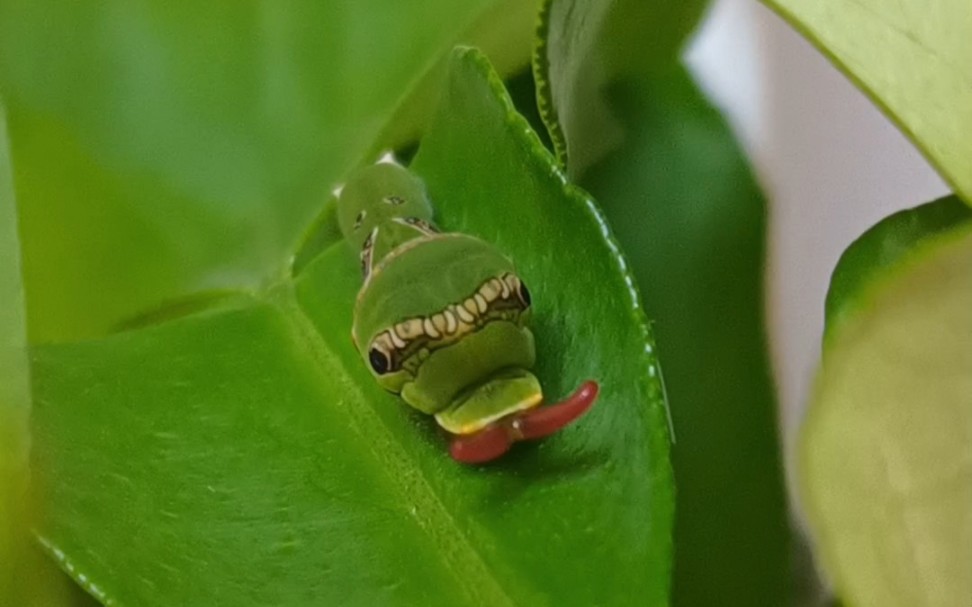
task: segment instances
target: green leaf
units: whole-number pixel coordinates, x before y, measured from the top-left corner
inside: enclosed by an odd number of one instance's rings
[[[967,0],[940,0],[930,5],[926,0],[900,0],[892,3],[879,0],[763,0],[823,52],[889,116],[917,146],[967,204],[972,204],[972,107],[972,95],[972,35],[972,15]]]
[[[636,0],[623,0],[619,2],[583,2],[579,0],[544,0],[534,58],[534,69],[539,90],[538,101],[542,115],[551,133],[558,159],[572,177],[576,178],[621,142],[626,133],[602,98],[615,81],[628,77],[639,77],[658,70],[667,71],[675,61],[687,35],[694,28],[707,4],[704,0],[640,2]]]
[[[926,204],[913,209],[904,210],[887,217],[848,247],[843,254],[832,276],[826,300],[826,331],[828,335],[848,317],[853,316],[860,301],[858,295],[873,280],[874,276],[895,266],[917,246],[927,239],[949,230],[957,224],[972,219],[972,211],[953,195]]]
[[[20,254],[18,242],[16,211],[4,108],[0,104],[0,303],[0,371],[0,604],[12,604],[17,593],[19,568],[12,565],[25,548],[27,510],[24,505],[27,494],[29,437],[28,424],[30,400],[23,293],[20,275]]]
[[[972,603],[972,508],[972,305],[972,225],[969,212],[956,213],[954,199],[945,199],[884,219],[847,250],[837,267],[828,300],[828,332],[812,403],[800,437],[800,477],[802,496],[825,567],[845,604],[866,607],[965,605]]]
[[[259,289],[287,273],[286,255],[335,182],[356,163],[418,87],[435,87],[433,73],[446,51],[465,35],[488,42],[530,27],[497,12],[511,0],[383,2],[199,3],[106,1],[95,4],[29,0],[0,2],[0,88],[8,103],[19,200],[29,332],[32,343],[102,336],[126,318],[175,297],[202,290]],[[497,50],[506,65],[525,64],[530,50],[525,40]],[[414,112],[394,121],[403,136],[411,135],[424,116]]]
[[[557,51],[548,42],[547,67],[536,67],[537,74],[575,74],[575,80],[555,85],[572,93],[558,96],[555,89],[545,89],[556,116],[563,116],[561,104],[596,98],[584,113],[576,105],[573,119],[552,126],[568,136],[567,171],[597,198],[628,255],[650,318],[654,318],[676,437],[672,455],[679,500],[675,530],[674,605],[779,605],[788,602],[789,536],[772,387],[764,333],[763,284],[766,203],[729,129],[674,58],[645,70],[642,59],[633,59],[628,69],[591,76],[578,67],[590,61],[582,45]],[[548,32],[581,30],[600,7],[555,1],[550,8]],[[613,4],[616,19],[641,32],[640,42],[628,51],[635,58],[649,54],[656,29],[665,26],[645,20],[623,2]],[[600,121],[611,119],[625,138],[605,150]],[[590,45],[611,48],[613,37],[595,32]],[[593,155],[601,159],[585,167]]]
[[[52,607],[56,605],[81,605],[83,598],[72,597],[73,585],[42,556],[32,542],[30,529],[37,515],[35,502],[31,494],[28,461],[30,440],[29,421],[31,402],[23,287],[21,283],[17,217],[4,107],[0,103],[0,303],[0,379],[0,605],[16,605],[26,607]]]
[[[589,198],[566,182],[509,102],[498,79],[478,52],[456,53],[442,101],[413,166],[426,180],[442,226],[491,239],[512,256],[534,293],[539,376],[548,394],[557,398],[589,376],[602,382],[602,399],[583,421],[541,444],[523,445],[493,467],[463,467],[450,460],[433,421],[407,408],[375,383],[347,338],[359,276],[355,254],[341,243],[308,262],[298,277],[256,294],[225,297],[208,310],[93,341],[37,348],[34,359],[38,467],[48,472],[50,512],[41,532],[51,552],[97,596],[130,605],[218,604],[245,605],[347,604],[470,605],[619,603],[634,597],[649,604],[664,604],[669,582],[673,501],[667,429],[652,340],[621,260]]]
[[[511,74],[529,65],[529,55],[534,39],[536,25],[535,21],[541,0],[501,0],[492,2],[480,15],[456,40],[464,44],[482,49],[489,57],[496,71],[503,75]],[[437,99],[447,72],[449,53],[442,53],[436,63],[418,80],[411,86],[410,91],[399,104],[371,149],[369,156],[376,156],[388,149],[399,149],[418,140],[427,125],[436,106]]]

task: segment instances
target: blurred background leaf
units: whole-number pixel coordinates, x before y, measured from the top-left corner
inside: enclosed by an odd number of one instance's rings
[[[900,0],[892,3],[879,0],[763,0],[824,53],[890,117],[925,155],[967,204],[972,204],[972,107],[972,95],[972,11],[967,0]]]
[[[495,70],[502,75],[513,74],[529,66],[529,52],[535,40],[536,18],[541,0],[501,0],[492,2],[465,31],[455,38],[456,42],[478,48],[487,53]],[[374,157],[389,149],[399,149],[413,145],[418,141],[436,106],[449,61],[449,53],[440,53],[439,58],[406,93],[387,122],[380,135],[371,147],[369,156]]]
[[[7,605],[16,601],[20,593],[19,578],[22,572],[13,565],[23,552],[29,537],[26,508],[28,480],[30,389],[29,383],[23,296],[20,274],[20,254],[17,235],[17,213],[15,203],[4,109],[0,104],[0,303],[0,372],[0,604]]]
[[[40,510],[31,492],[28,464],[30,439],[28,427],[31,403],[23,291],[20,274],[20,254],[17,231],[17,216],[4,108],[0,103],[0,303],[0,432],[0,606],[47,607],[91,604],[89,599],[75,588],[72,582],[41,554],[33,541],[31,530]]]
[[[427,96],[443,54],[465,35],[494,48],[506,68],[527,64],[531,23],[505,18],[507,11],[522,16],[521,2],[480,0],[458,3],[448,1],[317,3],[299,0],[268,4],[248,2],[227,4],[112,0],[95,5],[29,0],[10,0],[0,4],[0,90],[7,100],[18,193],[29,335],[33,343],[101,336],[122,319],[174,297],[201,290],[252,289],[284,273],[295,241],[337,180],[362,157],[398,110],[395,130],[410,134],[430,110],[414,99],[417,86]]]
[[[606,154],[619,146],[625,133],[605,94],[615,81],[624,78],[638,79],[658,70],[667,71],[677,62],[686,37],[694,28],[707,4],[706,0],[643,2],[588,2],[548,0],[543,3],[539,36],[534,54],[534,67],[539,92],[538,99],[541,113],[551,134],[558,158],[572,177],[577,177]]]
[[[703,4],[693,3],[651,10],[637,2],[593,3],[552,0],[535,69],[541,80],[541,106],[555,139],[566,154],[567,172],[598,199],[628,256],[657,335],[676,436],[673,459],[679,503],[675,529],[674,605],[782,605],[789,601],[789,533],[778,442],[774,393],[766,348],[763,291],[766,204],[743,155],[720,115],[703,97],[678,60],[681,37],[666,32],[674,12],[677,32],[688,33]]]
[[[972,212],[953,196],[887,217],[850,246],[836,267],[827,303],[827,335],[813,400],[800,437],[800,480],[802,496],[823,564],[846,604],[868,607],[965,605],[972,603],[972,482],[972,277]]]
[[[422,142],[414,167],[426,179],[443,227],[487,237],[512,256],[535,296],[538,376],[552,398],[566,393],[584,378],[595,377],[604,384],[599,403],[581,423],[540,444],[524,445],[493,467],[462,467],[446,457],[444,439],[431,420],[412,411],[377,385],[348,338],[354,295],[361,281],[354,253],[341,243],[308,263],[298,277],[253,295],[228,296],[202,312],[99,339],[36,348],[33,363],[36,403],[37,468],[46,471],[50,509],[40,533],[51,554],[100,600],[135,605],[212,604],[248,605],[325,604],[478,605],[621,602],[634,595],[653,605],[666,602],[670,580],[673,490],[664,402],[650,332],[614,243],[605,239],[603,221],[586,195],[568,184],[510,104],[499,79],[478,52],[458,52],[441,107]],[[603,295],[594,299],[574,297],[574,289]]]
[[[860,294],[876,277],[896,266],[916,248],[928,239],[949,231],[972,218],[972,211],[956,196],[952,195],[918,207],[896,213],[884,219],[846,249],[832,275],[826,301],[826,335],[841,325],[845,318],[853,316],[856,310],[855,306],[861,302]]]
[[[963,0],[881,2],[837,0],[766,0],[870,97],[909,138],[954,189],[957,195],[885,218],[847,249],[833,274],[826,304],[827,318],[823,357],[808,416],[801,430],[801,495],[815,534],[820,559],[846,603],[858,605],[955,605],[972,603],[972,533],[969,431],[972,415],[971,343],[968,229],[968,213],[960,203],[972,204],[972,80],[972,12]]]

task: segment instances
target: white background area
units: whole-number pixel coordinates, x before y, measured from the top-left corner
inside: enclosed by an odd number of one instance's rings
[[[780,422],[788,457],[792,457],[795,434],[806,405],[820,351],[824,301],[831,273],[842,251],[869,227],[892,212],[927,202],[950,191],[921,155],[884,115],[813,47],[777,15],[755,0],[716,0],[687,52],[685,60],[714,103],[721,108],[745,149],[769,201],[769,219],[767,285],[768,334],[780,402]]]

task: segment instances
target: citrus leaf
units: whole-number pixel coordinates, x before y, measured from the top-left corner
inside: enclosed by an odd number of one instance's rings
[[[479,48],[488,55],[496,71],[502,75],[510,75],[528,66],[536,26],[535,19],[541,0],[497,0],[487,7],[469,27],[456,37],[455,42]],[[391,115],[381,133],[366,156],[373,157],[389,149],[399,149],[418,140],[435,110],[437,99],[447,72],[449,53],[442,53],[420,79],[416,80]]]
[[[431,420],[409,409],[375,383],[348,338],[359,274],[354,253],[342,243],[308,261],[298,276],[251,295],[227,296],[210,309],[92,341],[39,347],[34,352],[37,466],[47,473],[51,511],[40,532],[52,554],[96,595],[121,605],[223,604],[242,605],[359,604],[414,605],[490,605],[624,602],[634,596],[652,605],[666,602],[669,579],[673,502],[667,429],[653,345],[621,258],[588,197],[567,183],[509,102],[499,80],[479,53],[465,49],[454,56],[443,98],[413,166],[427,182],[442,227],[487,237],[512,256],[534,293],[539,377],[551,397],[561,396],[589,376],[602,382],[602,398],[584,420],[540,444],[523,445],[492,467],[464,467],[447,458],[445,442]]]
[[[70,580],[54,567],[40,552],[32,540],[30,529],[37,517],[37,505],[31,493],[28,463],[30,439],[29,424],[31,401],[23,290],[20,273],[20,257],[17,216],[4,107],[0,103],[0,301],[4,302],[0,309],[0,605],[16,605],[24,607],[47,607],[89,604]]]
[[[972,204],[972,107],[968,100],[972,97],[972,35],[972,13],[966,0],[939,0],[931,6],[924,0],[902,0],[895,2],[876,0],[763,0],[821,50],[887,114],[918,147],[967,204]]]
[[[576,0],[544,0],[533,64],[539,91],[538,104],[551,135],[559,161],[575,179],[620,143],[625,133],[603,98],[615,82],[626,77],[640,77],[659,70],[666,71],[678,60],[678,54],[687,36],[697,23],[707,3],[703,0],[644,2],[625,0],[618,2],[584,2]]]
[[[30,400],[23,293],[20,275],[20,254],[18,242],[16,211],[4,108],[0,104],[0,301],[4,302],[0,309],[0,604],[13,604],[20,593],[18,578],[19,568],[12,565],[26,548],[26,541],[29,536],[26,530],[28,511],[24,506],[27,494],[29,438],[28,423]]]
[[[766,203],[729,128],[671,54],[647,64],[663,22],[649,20],[635,2],[593,3],[553,0],[547,14],[549,36],[561,31],[561,43],[541,45],[535,73],[551,77],[550,87],[540,86],[541,106],[554,108],[545,116],[562,118],[550,131],[563,130],[567,137],[567,171],[600,202],[630,261],[658,338],[676,439],[672,455],[679,498],[675,529],[673,605],[779,605],[788,602],[789,534],[774,402],[764,330],[763,281]],[[611,53],[617,43],[610,28],[595,28],[597,21],[621,23],[640,35],[612,65],[595,60]],[[604,123],[609,122],[624,136],[607,146]],[[584,36],[584,43],[570,44],[565,31]]]
[[[828,306],[828,332],[811,407],[799,437],[802,496],[826,568],[845,603],[865,607],[963,605],[972,602],[972,508],[972,339],[972,233],[969,213],[955,213],[955,200],[945,199],[884,219],[848,249],[836,268]]]
[[[826,330],[828,335],[841,324],[844,318],[853,315],[860,293],[876,275],[898,263],[923,241],[951,229],[958,224],[972,219],[972,211],[953,195],[926,204],[913,209],[902,210],[886,218],[849,246],[844,252],[832,276],[826,300]]]
[[[464,34],[488,41],[509,28],[527,28],[496,13],[503,0],[388,2],[322,3],[302,0],[286,3],[194,3],[106,1],[96,5],[27,0],[0,3],[0,88],[8,103],[19,200],[29,333],[33,343],[95,337],[113,330],[118,322],[172,298],[203,290],[258,289],[286,273],[286,255],[334,183],[357,162],[420,82],[433,96],[436,81],[425,78]],[[528,60],[528,44],[504,46],[500,54],[508,65]],[[408,115],[394,120],[409,135],[415,130]]]

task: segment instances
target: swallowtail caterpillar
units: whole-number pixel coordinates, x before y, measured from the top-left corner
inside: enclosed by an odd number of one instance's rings
[[[500,457],[515,441],[539,438],[552,434],[581,416],[594,402],[599,387],[592,381],[584,382],[573,395],[559,404],[540,407],[543,398],[540,384],[530,370],[535,362],[534,338],[526,324],[532,312],[530,292],[511,263],[497,248],[479,239],[459,233],[441,233],[432,222],[432,208],[419,177],[387,158],[381,162],[358,169],[338,192],[337,213],[341,232],[353,250],[359,253],[363,282],[355,302],[352,338],[367,367],[381,386],[399,395],[409,405],[435,418],[439,425],[454,436],[449,450],[453,458],[463,463],[480,463]]]

